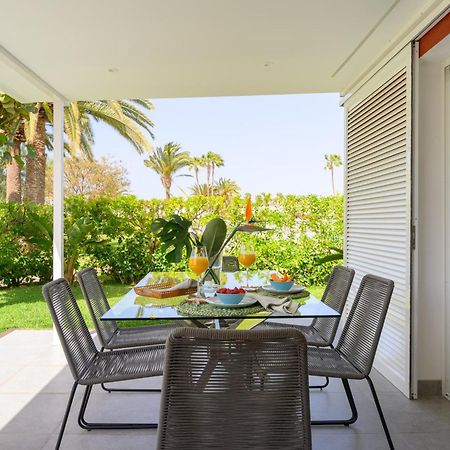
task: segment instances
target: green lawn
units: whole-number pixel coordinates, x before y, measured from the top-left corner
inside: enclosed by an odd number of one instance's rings
[[[11,328],[29,328],[33,329],[52,328],[52,323],[51,318],[46,304],[41,291],[42,286],[21,286],[21,287],[2,289],[0,291],[0,332],[4,331]],[[107,297],[112,304],[118,301],[130,288],[130,286],[113,283],[107,283],[104,286]],[[82,312],[88,323],[89,327],[93,327],[80,287],[77,285],[72,288]]]
[[[51,328],[52,324],[51,318],[41,292],[41,286],[24,286],[14,288],[0,289],[0,333],[8,329],[14,328],[29,329],[36,329]],[[106,294],[111,304],[116,303],[131,287],[127,285],[123,285],[116,283],[105,283],[104,286]],[[90,328],[94,328],[92,322],[89,316],[88,311],[79,286],[73,286],[73,291],[83,314]],[[320,298],[324,290],[324,286],[312,286],[309,289],[312,294]]]

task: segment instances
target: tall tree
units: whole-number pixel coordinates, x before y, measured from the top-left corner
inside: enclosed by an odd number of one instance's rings
[[[42,108],[40,104],[37,104],[38,113],[30,115],[30,122],[34,125],[32,133],[29,137],[29,142],[32,143],[34,150],[34,157],[26,156],[26,170],[25,181],[24,200],[34,203],[44,203],[45,199],[45,181],[46,159],[46,144],[47,140],[46,129],[46,124],[48,119],[46,111]]]
[[[23,157],[29,153],[32,154],[33,150],[31,146],[24,144],[25,139],[24,134],[24,121],[29,120],[30,113],[36,111],[32,105],[25,105],[18,102],[11,97],[4,93],[0,93],[0,163],[5,166],[7,171],[6,190],[6,197],[8,201],[20,202],[22,197],[21,188],[21,168],[23,164]]]
[[[220,196],[224,197],[228,200],[229,199],[240,192],[240,188],[236,182],[230,179],[220,178],[214,186],[214,194]]]
[[[197,187],[199,184],[199,169],[205,167],[205,164],[204,157],[191,157],[190,160],[189,164],[189,168],[194,170],[194,174]]]
[[[214,182],[214,176],[215,168],[224,166],[224,161],[221,155],[215,152],[209,151],[203,157],[207,171],[207,184],[210,188],[211,193],[212,193]]]
[[[21,175],[23,162],[21,160],[21,147],[25,140],[23,124],[20,124],[13,141],[13,144],[10,149],[12,158],[6,169],[6,201],[11,202],[21,202],[22,196],[22,186]]]
[[[153,109],[151,102],[147,100],[136,100],[108,101],[101,100],[97,101],[83,101],[70,103],[64,110],[64,127],[67,138],[66,150],[73,155],[83,154],[92,158],[92,147],[94,140],[91,124],[91,120],[104,122],[116,131],[129,142],[140,153],[150,151],[152,147],[149,138],[153,138],[152,129],[154,125],[145,112]],[[35,151],[35,158],[27,157],[24,198],[36,203],[43,203],[45,198],[46,149],[51,147],[51,135],[47,125],[53,123],[53,109],[51,104],[39,102],[36,106],[36,112],[30,115],[29,119],[24,122],[24,126],[27,142],[32,143]]]
[[[163,148],[157,147],[153,153],[143,162],[146,166],[156,172],[159,176],[165,191],[166,198],[171,198],[171,188],[176,172],[185,167],[189,166],[191,158],[189,152],[185,151],[181,151],[181,147],[179,144],[172,142],[168,142]]]
[[[82,195],[86,198],[90,199],[95,198],[114,198],[125,193],[129,187],[126,168],[119,164],[111,161],[104,157],[98,160],[81,157],[71,156],[66,158],[64,170],[65,186],[65,195]],[[47,164],[46,179],[46,199],[53,198],[53,164]]]
[[[331,174],[332,188],[333,195],[337,194],[336,193],[334,175],[334,169],[343,165],[342,164],[341,156],[337,154],[324,154],[326,163],[324,169],[326,170],[330,170]]]

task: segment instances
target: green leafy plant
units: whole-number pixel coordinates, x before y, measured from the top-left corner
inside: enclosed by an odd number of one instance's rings
[[[206,248],[207,254],[211,257],[215,257],[219,253],[224,242],[226,238],[227,230],[227,226],[223,219],[219,218],[215,218],[208,222],[204,230],[203,234],[201,238],[201,244]]]
[[[189,256],[193,247],[204,246],[210,259],[210,264],[214,263],[221,250],[226,238],[227,228],[225,222],[220,218],[215,218],[207,223],[202,236],[199,238],[195,232],[191,231],[192,221],[175,214],[171,219],[156,219],[151,226],[152,230],[161,241],[163,250],[167,252],[166,257],[169,262],[180,262],[184,255]],[[206,273],[211,275],[214,280],[219,283],[216,274],[208,268]]]
[[[343,249],[335,247],[331,247],[329,248],[335,252],[333,253],[322,257],[317,260],[317,265],[321,265],[330,262],[335,262],[342,261],[344,257],[343,253]]]
[[[175,214],[171,219],[158,218],[151,224],[151,230],[161,242],[161,249],[166,252],[166,258],[168,262],[176,263],[181,261],[184,255],[190,255],[193,247],[206,246],[207,254],[211,257],[216,255],[219,251],[226,237],[227,228],[225,222],[220,218],[215,218],[208,222],[201,238],[195,232],[191,231],[192,221],[188,219]]]

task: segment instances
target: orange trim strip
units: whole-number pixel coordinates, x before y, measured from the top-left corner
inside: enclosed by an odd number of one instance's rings
[[[419,57],[421,57],[442,40],[448,35],[450,34],[450,13],[449,13],[437,23],[428,31],[424,35],[423,37],[419,39]]]

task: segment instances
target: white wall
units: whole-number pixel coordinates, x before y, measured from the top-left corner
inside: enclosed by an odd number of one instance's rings
[[[418,115],[419,123],[418,162],[419,179],[418,238],[418,288],[417,303],[418,307],[417,352],[417,380],[439,380],[443,379],[444,310],[445,288],[445,216],[444,201],[445,183],[444,132],[443,127],[444,119],[443,108],[444,90],[442,61],[437,62],[424,56],[419,63],[419,104]]]

